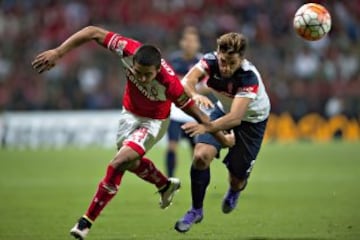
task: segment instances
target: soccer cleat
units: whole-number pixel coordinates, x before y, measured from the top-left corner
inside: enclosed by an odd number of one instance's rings
[[[202,209],[191,209],[185,214],[183,218],[176,222],[175,227],[174,227],[176,231],[183,233],[184,233],[190,230],[191,226],[194,224],[199,223],[202,221],[203,217]]]
[[[222,202],[222,209],[223,213],[227,214],[234,210],[235,209],[240,195],[240,191],[236,192],[229,189],[226,194]]]
[[[75,225],[70,231],[70,235],[71,235],[77,239],[83,240],[87,235],[91,226],[92,225],[90,221],[83,217],[81,217],[77,223]]]
[[[159,191],[160,195],[161,195],[160,200],[160,208],[165,209],[172,204],[172,201],[175,194],[179,189],[181,184],[180,185],[180,180],[177,178],[170,178],[168,179],[168,183],[165,187],[165,188]]]

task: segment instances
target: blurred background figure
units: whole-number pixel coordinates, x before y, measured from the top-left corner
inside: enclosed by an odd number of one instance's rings
[[[201,46],[200,43],[200,37],[196,28],[192,26],[186,26],[183,31],[179,42],[180,50],[177,50],[170,55],[169,61],[179,78],[180,79],[189,71],[191,67],[197,63],[200,59],[202,55],[199,51]],[[177,150],[178,144],[181,139],[187,139],[192,151],[194,147],[193,139],[184,132],[180,127],[186,122],[191,122],[195,120],[189,116],[182,111],[173,104],[171,109],[170,122],[169,127],[167,133],[167,138],[166,161],[165,163],[168,176],[174,176],[177,163]]]

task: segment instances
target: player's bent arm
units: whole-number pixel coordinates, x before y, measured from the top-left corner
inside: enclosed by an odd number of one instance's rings
[[[191,98],[189,98],[187,103],[183,106],[179,106],[181,107],[179,108],[187,114],[193,117],[196,121],[205,125],[209,125],[210,123],[210,119],[195,103]]]
[[[251,98],[243,97],[235,97],[232,103],[230,112],[219,118],[211,122],[211,124],[206,126],[207,132],[213,133],[219,131],[223,130],[227,130],[239,125],[240,125],[241,121],[247,110],[248,106],[252,99]]]
[[[213,103],[205,96],[204,96],[200,93],[196,87],[197,83],[206,76],[206,72],[202,71],[196,64],[195,66],[191,68],[189,72],[186,74],[182,80],[182,84],[183,84],[185,90],[188,94],[190,96],[194,99],[197,105],[202,106],[206,108],[211,108],[213,107]]]
[[[193,102],[182,108],[181,108],[184,112],[193,117],[200,123],[208,127],[210,127],[210,118],[198,107]],[[233,146],[234,142],[234,140],[232,139],[226,138],[224,133],[222,131],[218,131],[211,134],[220,142],[223,147],[229,147]]]
[[[185,89],[188,94],[190,94],[191,97],[193,97],[197,94],[196,85],[199,81],[201,79],[205,76],[205,73],[195,66],[189,70],[189,71],[183,78],[181,82]]]

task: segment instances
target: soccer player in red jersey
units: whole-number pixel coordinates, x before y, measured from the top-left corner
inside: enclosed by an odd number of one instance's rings
[[[129,171],[146,181],[156,186],[160,194],[160,206],[163,210],[170,205],[175,193],[180,188],[180,180],[176,178],[169,178],[159,171],[151,160],[145,157],[145,153],[151,149],[155,143],[159,141],[165,133],[169,123],[170,106],[172,101],[185,112],[204,124],[209,123],[209,118],[195,104],[185,91],[173,70],[161,57],[161,53],[155,46],[143,44],[137,41],[98,27],[89,26],[73,34],[58,47],[39,54],[32,63],[33,68],[41,73],[54,67],[59,59],[73,49],[78,47],[87,42],[94,41],[120,56],[122,66],[126,72],[127,80],[123,102],[123,109],[120,115],[119,126],[117,134],[117,143],[118,151],[108,166],[105,176],[100,182],[94,197],[85,213],[70,231],[70,234],[79,239],[84,239],[93,223],[103,209],[117,192],[125,171]],[[233,135],[224,135],[218,131],[215,135],[224,146],[230,146],[235,143]]]

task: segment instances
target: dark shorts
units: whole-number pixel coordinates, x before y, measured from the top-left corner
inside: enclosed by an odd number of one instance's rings
[[[184,123],[185,122],[173,121],[175,120],[170,120],[170,123],[167,131],[168,139],[169,141],[173,141],[178,142],[182,139],[187,139],[187,140],[192,147],[194,147],[194,140],[181,129],[181,127]]]
[[[249,176],[258,154],[260,149],[264,134],[267,122],[267,118],[266,120],[257,123],[253,123],[242,121],[240,125],[233,128],[234,134],[235,134],[236,142],[233,147],[228,149],[228,152],[223,161],[223,162],[227,167],[230,173],[240,179],[247,179]],[[207,133],[207,134],[198,135],[195,139],[195,143],[205,143],[214,146],[220,153],[221,145],[212,135]],[[211,120],[216,119],[224,115],[220,108],[215,107],[210,116]]]

